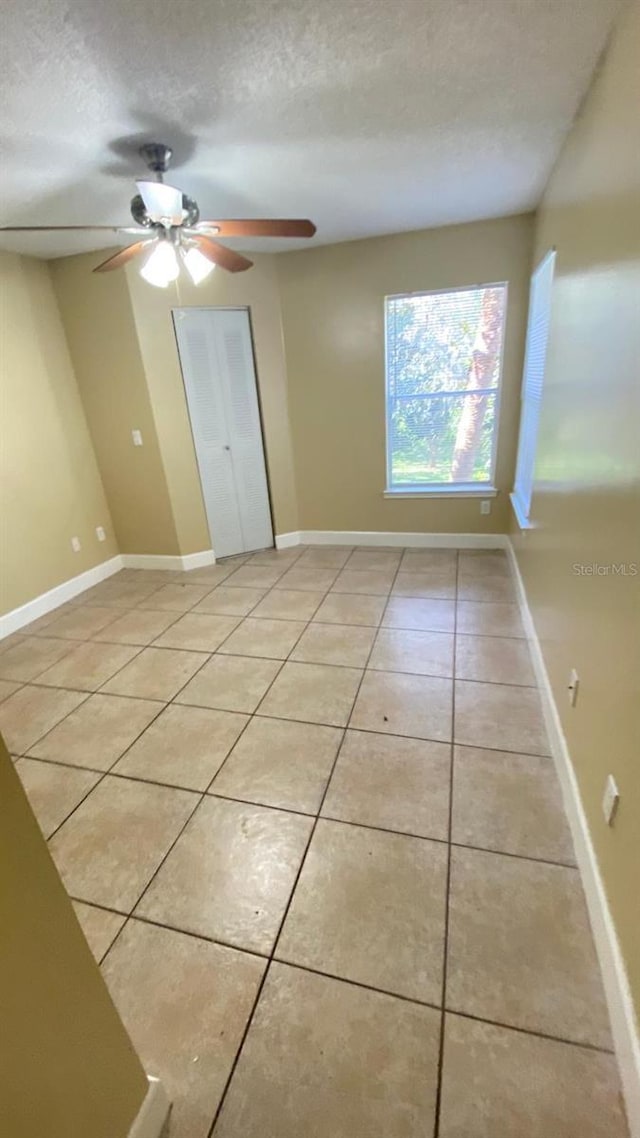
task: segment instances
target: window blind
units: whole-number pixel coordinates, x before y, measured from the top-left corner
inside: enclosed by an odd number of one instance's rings
[[[530,517],[537,444],[549,333],[552,291],[556,253],[552,249],[538,265],[531,279],[528,321],[521,398],[521,416],[515,481],[512,499],[518,520],[526,524]]]

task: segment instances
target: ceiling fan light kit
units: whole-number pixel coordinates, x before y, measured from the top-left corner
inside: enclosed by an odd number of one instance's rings
[[[164,288],[179,277],[181,265],[185,267],[194,285],[202,283],[218,265],[230,272],[247,271],[254,262],[219,242],[213,237],[248,237],[311,238],[316,232],[315,224],[306,219],[249,219],[201,221],[197,202],[178,188],[166,184],[163,179],[170,165],[173,150],[165,144],[150,143],[142,146],[139,151],[147,166],[155,175],[155,180],[140,180],[136,182],[138,192],[130,202],[131,213],[136,226],[9,226],[0,228],[0,232],[57,231],[84,231],[99,230],[130,234],[140,238],[93,268],[95,272],[107,272],[121,267],[140,255],[146,256],[139,274],[150,284]]]

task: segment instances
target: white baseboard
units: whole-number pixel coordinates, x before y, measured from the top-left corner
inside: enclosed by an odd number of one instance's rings
[[[161,1138],[170,1110],[170,1103],[162,1083],[156,1077],[148,1076],[148,1089],[139,1112],[129,1130],[128,1138]]]
[[[182,568],[185,570],[190,570],[207,567],[215,564],[216,560],[214,550],[210,549],[182,556]]]
[[[60,606],[124,568],[167,570],[193,570],[215,564],[215,556],[212,549],[183,556],[157,555],[136,555],[128,554],[118,555],[69,580],[0,617],[0,641],[19,629]]]
[[[318,545],[350,545],[434,548],[505,549],[509,541],[506,534],[446,533],[403,533],[379,531],[300,531],[275,536],[275,540],[277,549],[288,548],[299,544]]]
[[[544,715],[552,753],[562,789],[563,799],[573,838],[576,857],[584,889],[610,1017],[612,1035],[619,1068],[631,1138],[640,1138],[640,1042],[637,1022],[626,970],[589,829],[577,780],[530,609],[514,550],[510,541],[507,547],[516,583],[520,607],[531,651],[533,666],[541,693]]]
[[[160,555],[122,554],[122,563],[124,568],[155,570],[187,571],[208,566],[215,564],[215,556],[212,549],[183,556],[179,555]]]
[[[277,550],[295,547],[301,543],[301,537],[300,532],[292,532],[288,533],[275,535],[275,546]]]
[[[120,556],[116,556],[80,574],[0,617],[0,640],[42,616],[73,599],[77,595],[94,586],[122,569],[122,560]]]

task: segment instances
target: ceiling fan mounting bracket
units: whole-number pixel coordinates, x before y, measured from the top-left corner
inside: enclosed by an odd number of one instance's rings
[[[139,154],[143,159],[148,168],[156,174],[159,180],[162,180],[162,176],[169,168],[173,152],[172,148],[166,144],[154,143],[149,143],[139,147]]]

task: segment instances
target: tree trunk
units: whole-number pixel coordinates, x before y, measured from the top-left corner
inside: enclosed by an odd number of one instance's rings
[[[502,290],[488,288],[483,294],[481,310],[467,383],[467,391],[479,393],[466,395],[457,433],[451,472],[451,481],[471,481],[487,405],[487,396],[480,393],[492,385],[497,356],[500,348],[502,321]]]

